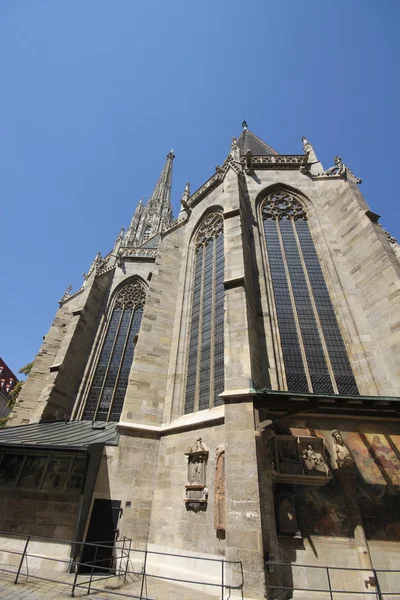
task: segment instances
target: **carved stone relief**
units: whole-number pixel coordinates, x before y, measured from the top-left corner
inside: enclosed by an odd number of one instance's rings
[[[226,529],[225,506],[225,449],[217,447],[215,459],[215,475],[214,498],[214,528],[219,531],[223,531]]]
[[[198,438],[194,444],[185,453],[188,459],[187,476],[187,482],[185,486],[186,493],[185,496],[186,509],[196,512],[206,510],[208,498],[208,489],[206,486],[206,467],[208,456],[208,452],[203,443],[202,438]]]

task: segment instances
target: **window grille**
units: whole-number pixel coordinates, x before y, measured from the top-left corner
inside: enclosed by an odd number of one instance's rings
[[[263,202],[261,207],[268,258],[273,288],[283,358],[285,367],[287,385],[288,391],[323,393],[358,394],[358,390],[321,267],[310,232],[305,211],[299,201],[286,192],[276,192],[269,195]]]
[[[218,213],[211,213],[203,220],[196,237],[196,245],[194,283],[192,302],[191,321],[185,404],[185,413],[203,410],[222,403],[218,396],[224,390],[224,289],[223,285],[224,273],[223,216]]]
[[[136,337],[139,331],[144,307],[146,294],[144,286],[137,282],[128,282],[119,292],[114,301],[105,336],[89,391],[83,415],[83,420],[112,421],[118,421],[121,414],[136,342]]]

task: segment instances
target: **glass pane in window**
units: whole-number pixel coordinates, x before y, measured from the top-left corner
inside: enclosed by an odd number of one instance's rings
[[[24,460],[25,456],[21,454],[4,454],[3,458],[0,464],[0,487],[13,487],[16,483],[18,476]]]
[[[64,489],[67,478],[71,464],[72,458],[64,458],[52,457],[49,462],[43,482],[42,489],[49,490],[56,490],[60,491]]]
[[[40,483],[48,460],[46,456],[27,456],[20,478],[18,482],[17,487],[28,488],[38,488]]]

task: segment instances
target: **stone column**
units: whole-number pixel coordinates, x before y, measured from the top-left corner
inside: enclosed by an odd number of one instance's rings
[[[244,592],[245,598],[264,598],[265,592],[265,585],[259,487],[253,412],[253,402],[252,397],[226,398],[225,414],[226,456],[225,460],[226,494],[226,560],[242,561],[245,583]],[[228,584],[236,585],[240,579],[240,571],[239,567],[227,565],[226,571]],[[240,591],[232,593],[232,597],[241,597]]]

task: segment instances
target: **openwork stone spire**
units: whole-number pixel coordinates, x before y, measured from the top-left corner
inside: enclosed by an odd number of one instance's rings
[[[153,193],[146,204],[147,205],[143,205],[141,200],[134,214],[130,225],[127,231],[123,242],[123,246],[127,246],[138,247],[146,243],[163,230],[172,220],[171,190],[172,186],[172,171],[174,154],[172,149],[166,157],[166,161]]]

